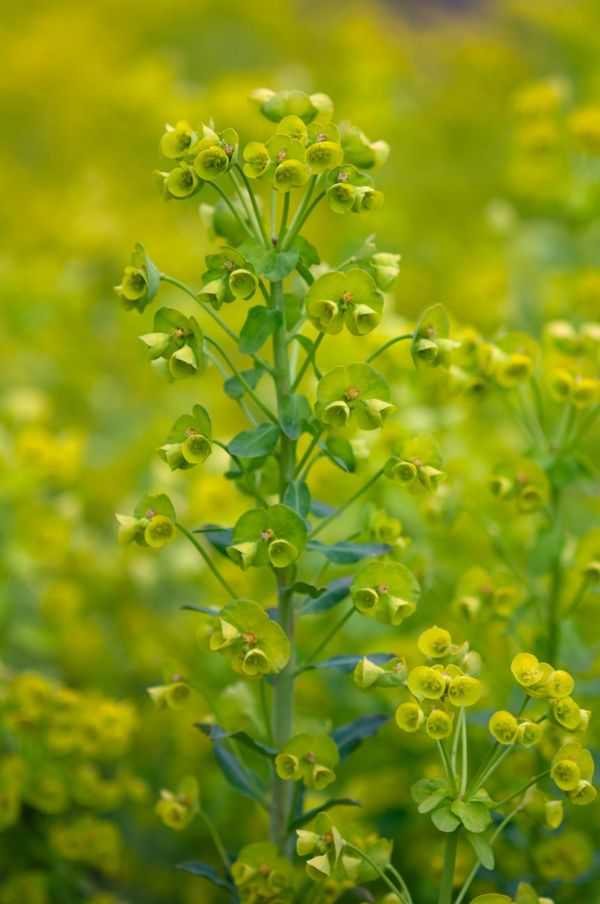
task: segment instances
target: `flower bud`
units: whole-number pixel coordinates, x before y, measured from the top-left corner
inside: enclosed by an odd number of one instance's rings
[[[161,548],[171,542],[176,538],[177,531],[174,524],[168,517],[160,515],[155,515],[150,521],[145,530],[144,536],[148,545],[154,548]]]
[[[522,354],[513,354],[506,360],[499,363],[494,375],[496,382],[503,388],[510,389],[514,388],[530,379],[533,375],[534,369],[534,362],[528,355]]]
[[[357,665],[353,673],[354,683],[362,690],[366,690],[375,685],[379,677],[385,674],[384,669],[372,662],[365,656]]]
[[[312,772],[312,779],[315,789],[322,790],[334,781],[336,777],[334,772],[330,769],[324,766],[316,764]]]
[[[231,273],[229,280],[229,286],[236,299],[248,300],[254,295],[258,284],[258,280],[254,273],[242,268],[239,268]]]
[[[401,256],[398,254],[379,252],[372,255],[370,262],[375,280],[379,289],[383,291],[389,291],[392,287],[396,280],[400,270],[400,262]]]
[[[448,697],[451,703],[455,706],[471,706],[477,703],[482,693],[482,684],[475,678],[464,675],[453,678],[448,687]]]
[[[584,806],[593,802],[597,795],[597,790],[590,782],[581,780],[574,789],[568,792],[568,796],[571,802],[576,805]]]
[[[135,540],[142,537],[145,529],[148,523],[148,519],[144,518],[141,519],[119,514],[116,514],[115,517],[119,525],[118,537],[118,541],[121,546],[126,546]]]
[[[577,729],[581,722],[582,717],[580,708],[570,696],[564,696],[561,698],[556,698],[551,701],[552,709],[554,717],[559,724],[571,731]]]
[[[552,766],[551,773],[551,777],[560,789],[564,791],[572,791],[577,788],[581,779],[581,775],[579,767],[573,759],[560,759]]]
[[[449,714],[442,710],[434,709],[427,718],[426,727],[427,734],[434,739],[441,740],[449,737],[452,732],[452,719]]]
[[[302,857],[310,855],[315,850],[316,846],[319,841],[321,836],[315,832],[298,829],[296,830],[298,838],[297,837],[296,850],[298,856]],[[284,775],[279,777],[286,778],[291,776]],[[276,761],[280,758],[277,756]],[[292,759],[296,759],[294,756]]]
[[[169,346],[171,338],[168,334],[162,333],[151,333],[139,337],[147,346],[150,352],[150,359],[154,360],[161,357]]]
[[[343,324],[338,305],[334,301],[328,300],[316,300],[309,303],[307,307],[307,312],[312,324],[317,328],[326,332],[340,332],[342,328]]]
[[[381,320],[381,313],[375,311],[366,304],[354,304],[349,311],[349,327],[355,327],[350,331],[357,335],[365,335],[372,331],[377,326]]]
[[[323,854],[313,858],[306,863],[306,870],[309,877],[316,881],[331,877],[331,866],[330,861],[327,855]]]
[[[390,596],[387,602],[387,608],[388,614],[391,624],[396,625],[400,625],[404,620],[406,618],[410,617],[416,610],[415,604],[392,596]]]
[[[503,711],[499,711],[492,716],[489,723],[489,729],[491,733],[500,744],[507,745],[512,744],[516,741],[518,734],[518,724],[515,718],[509,712]]]
[[[350,409],[347,403],[343,401],[336,401],[329,404],[323,412],[322,417],[323,423],[328,424],[337,429],[343,429],[350,416]]]
[[[361,588],[354,592],[352,596],[353,601],[356,608],[361,614],[370,616],[375,614],[375,609],[378,599],[378,595],[376,591],[370,588]]]
[[[520,512],[525,513],[530,513],[538,511],[544,507],[549,502],[546,494],[540,487],[530,484],[522,488],[517,497],[516,504]]]
[[[220,310],[227,297],[227,290],[225,280],[221,278],[208,282],[200,291],[197,295],[199,302],[206,301],[216,310]]]
[[[194,160],[194,170],[201,179],[205,181],[212,181],[227,170],[229,163],[229,159],[226,153],[217,143],[202,150]]]
[[[438,356],[438,348],[435,342],[421,337],[414,345],[414,353],[420,364],[424,366],[435,366]]]
[[[203,185],[195,171],[189,165],[182,161],[179,166],[173,169],[167,176],[165,182],[166,189],[173,197],[181,199],[189,197],[198,191]]]
[[[207,437],[198,433],[189,435],[181,447],[183,457],[186,461],[192,464],[200,464],[207,460],[212,452],[212,444]]]
[[[232,560],[244,570],[252,565],[257,555],[257,543],[248,541],[226,548],[227,553]]]
[[[591,561],[585,565],[582,571],[583,578],[586,583],[591,586],[598,586],[600,583],[600,561]]]
[[[412,669],[408,676],[407,682],[409,689],[414,696],[418,698],[438,699],[444,695],[446,688],[446,684],[442,673],[428,666],[422,666]]]
[[[156,450],[161,460],[168,464],[171,471],[179,469],[185,461],[182,451],[183,447],[181,443],[176,443],[174,444],[166,444]]]
[[[400,705],[397,710],[395,718],[398,725],[401,729],[410,733],[415,732],[425,723],[425,716],[421,708],[415,703],[411,702],[407,702]]]
[[[154,686],[146,689],[153,702],[159,710],[167,708],[167,698],[168,686]]]
[[[563,403],[569,400],[573,384],[573,377],[566,370],[558,369],[551,372],[547,379],[548,390],[551,397],[555,402]]]
[[[543,689],[550,697],[557,698],[565,697],[569,695],[573,689],[574,685],[574,680],[570,674],[563,670],[554,670],[544,684]]]
[[[250,650],[245,654],[242,667],[244,673],[251,677],[261,674],[268,674],[270,667],[268,659],[264,652],[259,649],[255,648]]]
[[[298,551],[294,545],[283,539],[275,539],[269,545],[268,552],[271,563],[275,568],[284,568],[288,566],[298,558]]]
[[[518,589],[512,586],[496,587],[492,595],[492,605],[496,613],[502,617],[510,617],[518,606],[521,600],[521,595]]]
[[[280,754],[275,757],[275,765],[277,774],[280,778],[288,780],[295,780],[298,778],[299,762],[298,758],[290,754]],[[311,853],[314,848],[310,851],[306,850],[306,853]]]
[[[510,497],[514,490],[514,482],[506,477],[493,475],[488,477],[486,483],[489,490],[494,497],[504,500]]]
[[[541,740],[543,733],[541,726],[537,723],[526,721],[519,725],[516,743],[528,748],[533,746]]]
[[[383,427],[384,423],[388,416],[396,411],[396,407],[389,403],[376,399],[370,399],[365,402],[365,412],[372,422],[377,427]]]
[[[393,480],[403,485],[407,485],[411,483],[417,475],[417,468],[412,462],[406,461],[401,461],[392,467],[390,473]]]
[[[191,376],[197,372],[198,368],[198,363],[193,349],[189,345],[186,345],[174,352],[169,361],[169,370],[172,376],[176,379],[184,379]]]
[[[178,681],[167,686],[166,695],[166,700],[169,707],[173,709],[178,709],[184,706],[190,696],[191,692],[188,684],[184,682]]]
[[[450,632],[444,629],[435,626],[421,633],[418,639],[418,648],[423,654],[432,658],[441,658],[447,654],[451,646],[452,641]]]
[[[600,398],[600,381],[593,378],[575,377],[571,391],[570,398],[573,405],[580,409],[589,407],[597,403]]]
[[[240,638],[240,633],[237,628],[219,617],[219,628],[214,630],[210,638],[209,647],[214,651],[226,648],[232,644]]]
[[[456,614],[468,619],[475,618],[481,607],[481,601],[479,597],[473,596],[462,596],[454,599],[451,603],[451,608]]]

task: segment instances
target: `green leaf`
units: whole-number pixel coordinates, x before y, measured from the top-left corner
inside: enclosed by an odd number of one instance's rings
[[[177,865],[176,868],[201,877],[206,879],[215,885],[226,890],[236,901],[237,899],[237,893],[234,885],[221,878],[216,870],[212,867],[199,861],[189,861]]]
[[[329,584],[325,593],[317,599],[311,601],[301,607],[299,614],[318,614],[328,611],[344,599],[348,597],[350,584],[352,580],[352,576],[345,576],[334,580]]]
[[[186,610],[197,611],[213,616],[218,616],[220,610],[216,610],[211,608],[193,604],[186,604],[179,606],[180,610]]]
[[[286,588],[292,593],[306,594],[313,599],[316,599],[326,592],[326,587],[317,587],[311,584],[301,581],[297,581],[290,588]]]
[[[225,749],[220,741],[214,741],[213,747],[217,763],[226,779],[239,793],[256,801],[263,804],[263,796],[260,790],[261,786],[257,776],[249,769],[243,769],[236,757]],[[251,784],[248,775],[250,774],[254,778]]]
[[[266,268],[273,259],[273,251],[265,249],[262,243],[254,238],[248,238],[238,247],[238,251],[254,266],[257,274],[263,274]]]
[[[285,252],[270,252],[270,258],[264,272],[265,278],[271,282],[278,282],[283,280],[293,272],[299,259],[299,249],[293,249]]]
[[[354,654],[341,654],[322,662],[309,665],[303,670],[322,669],[329,669],[337,671],[343,674],[352,674],[358,663],[362,661],[363,656]],[[385,653],[369,653],[368,658],[371,662],[377,665],[383,665],[396,658],[395,654]]]
[[[343,470],[354,474],[356,467],[355,455],[351,444],[347,438],[342,436],[331,436],[326,440],[325,447],[338,465],[342,462]]]
[[[492,893],[479,896],[471,901],[470,904],[513,904],[512,899],[508,896]]]
[[[360,807],[361,803],[357,800],[346,798],[341,798],[337,799],[331,799],[324,803],[311,809],[292,821],[288,827],[290,833],[300,828],[304,825],[312,821],[319,813],[324,812],[336,806],[351,806]]]
[[[448,792],[447,788],[443,787],[438,789],[428,796],[423,802],[418,805],[418,813],[426,813],[432,810],[447,796]],[[372,658],[369,654],[369,659],[373,659]]]
[[[358,562],[365,558],[378,556],[390,551],[391,547],[386,544],[373,542],[360,544],[355,544],[349,541],[341,541],[335,544],[329,546],[317,540],[312,540],[307,543],[307,551],[319,552],[326,556],[329,560],[337,564],[353,564]]]
[[[160,272],[147,255],[142,244],[138,242],[134,247],[135,251],[143,254],[145,260],[147,281],[147,289],[148,301],[151,301],[157,294],[160,284]]]
[[[485,803],[461,800],[457,800],[452,803],[451,808],[452,812],[461,820],[467,830],[474,833],[481,833],[487,828],[491,821],[491,816],[488,808]]]
[[[486,869],[492,870],[494,867],[494,856],[492,848],[488,840],[481,834],[466,831],[465,834],[467,839],[473,848],[478,858]],[[534,900],[534,904],[537,904],[537,896]],[[527,902],[522,903],[527,904]]]
[[[232,455],[236,455],[243,458],[254,458],[271,453],[275,449],[281,433],[279,426],[269,423],[265,423],[252,430],[246,430],[241,432],[230,441],[227,448]]]
[[[447,783],[445,779],[441,778],[423,779],[418,781],[411,786],[410,791],[414,801],[419,805],[425,802],[432,794],[441,789],[447,790]]]
[[[281,428],[288,438],[295,440],[299,439],[306,428],[307,423],[311,416],[312,410],[308,400],[303,394],[292,394],[285,398],[281,407],[280,416],[280,420]]]
[[[223,385],[225,393],[231,398],[237,400],[241,399],[247,391],[240,381],[237,376],[232,376],[225,381]],[[268,372],[261,368],[253,368],[241,371],[241,373],[248,385],[253,389],[255,389],[261,378]]]
[[[369,714],[371,715],[360,716],[351,722],[336,729],[332,732],[331,736],[338,748],[340,761],[346,759],[361,743],[365,739],[375,736],[381,727],[391,719],[388,716],[380,714]]]
[[[249,309],[246,320],[240,332],[239,350],[244,354],[251,354],[257,352],[271,335],[283,325],[283,317],[280,311],[270,310],[261,304]]]
[[[298,249],[300,262],[308,267],[320,264],[320,259],[316,248],[302,236],[298,235],[291,246],[292,249]]]
[[[190,531],[193,533],[202,533],[208,541],[220,554],[229,559],[226,548],[232,545],[233,528],[223,528],[217,525],[204,525],[202,528]]]
[[[461,820],[451,811],[451,801],[446,799],[441,801],[431,814],[432,821],[438,830],[446,833],[450,833],[460,826]]]
[[[167,495],[163,494],[145,494],[136,507],[134,513],[135,517],[139,518],[144,517],[147,511],[153,510],[159,515],[165,516],[172,521],[176,521],[176,513],[173,504]]]
[[[268,758],[274,758],[278,751],[259,742],[252,738],[245,731],[228,732],[224,731],[218,724],[212,723],[194,723],[194,726],[204,733],[211,741],[221,741],[227,739],[232,739],[250,749],[255,753]]]
[[[515,904],[539,904],[539,899],[537,894],[531,885],[524,883],[520,883],[517,892],[515,899]]]
[[[286,488],[283,500],[284,503],[296,511],[301,517],[306,518],[310,510],[311,498],[308,486],[304,481],[296,480],[291,480]]]

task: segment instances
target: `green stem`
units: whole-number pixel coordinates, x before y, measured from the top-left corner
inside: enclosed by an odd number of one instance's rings
[[[461,724],[463,717],[465,707],[460,707],[454,729],[454,733],[451,754],[451,764],[453,773],[456,774],[456,768],[458,752],[458,747],[460,738]]]
[[[285,239],[290,201],[290,192],[286,192],[284,196],[283,208],[281,221],[278,233],[277,243],[277,247],[281,247]]]
[[[255,235],[253,231],[242,217],[237,209],[225,191],[216,181],[212,181],[212,185],[217,192],[219,193],[242,228],[250,238],[255,238]]]
[[[363,851],[358,847],[345,840],[344,841],[344,846],[359,855],[379,876],[393,893],[402,899],[406,900],[404,895],[400,889],[394,885],[391,881],[374,861]]]
[[[189,533],[179,522],[174,522],[177,529],[183,533],[196,549],[204,560],[211,571],[224,588],[230,595],[232,600],[239,599],[239,595],[234,591],[220,573],[210,557],[194,537],[191,533]]]
[[[303,784],[302,780],[295,782],[294,791],[290,808],[289,821],[288,828],[288,832],[290,831],[289,826],[293,821],[296,808]]]
[[[301,368],[296,377],[292,386],[291,391],[293,394],[299,385],[306,371],[315,357],[316,352],[324,338],[325,333],[320,333],[314,341],[311,348],[304,361]]]
[[[229,872],[231,865],[231,861],[217,829],[213,821],[204,810],[200,808],[198,812],[200,816],[203,820],[211,836],[224,867],[227,872]]]
[[[298,480],[306,481],[308,475],[313,465],[321,458],[325,456],[325,454],[323,451],[319,451],[309,460],[304,469],[300,474]]]
[[[281,247],[282,252],[287,248],[295,238],[305,219],[305,212],[315,187],[318,177],[319,176],[313,175],[310,181],[306,192],[293,217],[285,240]]]
[[[481,865],[481,861],[477,859],[457,897],[454,904],[461,904],[467,892]],[[521,808],[517,807],[514,811],[509,814],[500,824],[490,838],[490,845],[492,845],[503,830],[506,825],[511,821]]]
[[[270,213],[270,230],[272,238],[276,237],[277,233],[277,203],[278,193],[276,189],[272,188],[271,190]]]
[[[278,418],[257,395],[231,360],[220,344],[211,337],[205,334],[204,339],[211,345],[215,347],[230,369],[240,382],[248,394],[268,418],[275,424],[279,424]]]
[[[439,904],[451,904],[454,879],[454,875],[456,856],[458,841],[458,829],[446,835],[446,840],[443,869],[439,897]]]
[[[466,707],[462,707],[463,715],[461,726],[462,730],[462,752],[461,775],[460,797],[464,799],[468,780],[468,745],[467,732]]]
[[[269,709],[266,697],[266,682],[262,679],[259,683],[261,705],[267,738],[268,743],[272,748],[274,745]]]
[[[406,339],[412,339],[413,332],[401,335],[390,340],[383,345],[373,353],[366,359],[365,358],[365,363],[369,363],[377,357],[384,351],[391,346],[398,342],[402,341]]]
[[[328,644],[330,641],[349,619],[356,610],[353,604],[352,606],[338,622],[334,626],[325,637],[310,656],[305,659],[297,668],[297,673],[304,671],[309,665]]]
[[[301,471],[318,442],[322,433],[323,429],[321,426],[314,435],[296,468],[293,476],[296,477]]]
[[[444,766],[446,774],[451,790],[453,796],[456,800],[457,794],[457,790],[455,776],[445,740],[438,740],[437,742],[438,746]]]
[[[513,750],[516,745],[515,744],[511,744],[505,746],[492,760],[487,770],[477,782],[471,794],[475,794],[479,789],[496,770],[504,758]]]
[[[538,775],[516,791],[499,802],[495,803],[491,809],[499,811],[501,808],[525,792],[529,788],[543,778],[550,775],[551,770],[547,770]]]
[[[213,443],[226,451],[231,458],[235,463],[244,477],[249,489],[254,496],[259,505],[265,509],[269,507],[264,497],[252,479],[252,477],[239,457],[230,452],[227,445],[213,438]]]
[[[257,223],[254,222],[247,203],[233,169],[229,169],[228,173],[241,203],[248,221],[253,224],[256,238],[260,239],[260,234]]]
[[[291,244],[296,238],[304,224],[308,219],[315,208],[325,195],[324,191],[317,196],[306,210],[301,220],[296,227],[288,243]]]
[[[270,250],[272,246],[265,229],[264,223],[259,210],[255,195],[248,179],[242,168],[239,164],[235,164],[240,174],[248,193],[257,223],[266,249]]]
[[[342,514],[351,504],[368,490],[379,478],[384,473],[382,468],[369,480],[349,499],[333,513],[323,520],[317,527],[313,529],[309,535],[309,539],[313,538],[325,528],[330,523]]]
[[[387,867],[397,881],[401,888],[408,903],[409,904],[413,904],[412,897],[405,881],[402,876],[396,868],[390,863],[388,867]]]
[[[551,586],[548,598],[547,619],[547,662],[554,663],[558,651],[559,631],[558,609],[560,600],[563,576],[562,574],[561,551],[560,547],[553,559],[551,571]],[[560,530],[561,522],[560,511],[562,494],[560,489],[553,487],[554,527]]]
[[[220,360],[210,352],[206,351],[205,353],[207,358],[216,366],[225,381],[229,377],[226,369]],[[235,400],[250,422],[254,427],[258,426],[258,422],[254,415],[243,400],[239,398]]]
[[[597,407],[591,409],[585,418],[582,418],[571,440],[570,440],[568,448],[576,447],[584,440],[585,436],[591,428],[600,413],[600,405],[595,406]]]
[[[274,746],[279,750],[293,734],[295,667],[295,619],[293,595],[289,589],[293,581],[287,569],[276,569],[279,623],[290,643],[290,657],[286,667],[273,678],[274,693],[272,712],[272,729]],[[280,778],[272,768],[271,782],[270,840],[278,845],[282,853],[291,854],[291,840],[287,836],[292,790],[289,782]],[[278,413],[281,414],[282,407],[290,392],[290,383],[287,338],[284,315],[282,326],[273,334],[273,354]],[[297,444],[282,433],[280,440],[280,501],[283,501],[285,491],[294,474]],[[272,282],[271,287],[271,306],[285,314],[282,282]]]
[[[570,434],[573,429],[577,415],[577,409],[572,405],[569,406],[568,414],[562,435],[559,443],[558,450],[555,457],[559,460],[566,451]]]
[[[569,605],[565,609],[563,613],[562,612],[563,617],[567,617],[573,614],[579,603],[585,594],[589,586],[587,581],[583,580],[578,590]]]

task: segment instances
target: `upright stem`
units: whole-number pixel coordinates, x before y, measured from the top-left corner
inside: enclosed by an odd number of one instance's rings
[[[295,670],[294,615],[293,595],[289,589],[292,581],[287,569],[276,569],[279,622],[290,643],[291,653],[287,665],[273,680],[274,691],[272,717],[272,731],[274,746],[279,750],[293,734],[293,722]],[[272,768],[271,782],[270,840],[278,845],[282,853],[290,854],[290,844],[287,838],[287,828],[291,805],[292,783],[281,779]],[[287,347],[287,335],[284,315],[282,325],[273,335],[274,381],[276,389],[278,414],[290,391],[289,365]],[[296,443],[282,433],[280,441],[280,500],[282,501],[287,486],[294,476],[296,453]],[[271,306],[284,314],[283,288],[281,282],[273,282],[271,286]]]
[[[454,881],[454,873],[458,839],[458,829],[446,835],[446,841],[443,870],[440,888],[439,900],[439,904],[451,904],[452,900],[452,893]]]
[[[547,652],[548,662],[554,664],[558,649],[559,634],[558,611],[562,586],[561,550],[559,549],[554,558],[552,565],[550,594],[548,599],[547,622]],[[561,493],[560,489],[554,488],[553,495],[554,523],[560,528],[560,513]]]
[[[461,904],[467,892],[481,865],[481,861],[477,859],[457,897],[454,904]],[[514,810],[502,821],[498,827],[490,837],[490,846],[492,846],[497,838],[501,833],[504,828],[513,818],[519,811],[522,808],[519,806]]]

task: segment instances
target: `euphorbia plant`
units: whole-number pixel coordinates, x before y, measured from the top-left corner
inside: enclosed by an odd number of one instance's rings
[[[445,478],[440,447],[431,434],[404,435],[389,444],[387,458],[339,508],[333,510],[311,499],[310,470],[320,458],[346,473],[357,470],[356,431],[383,431],[396,410],[388,383],[371,362],[402,340],[410,340],[415,368],[450,368],[459,343],[451,339],[448,320],[441,304],[427,310],[413,331],[392,338],[367,357],[322,372],[316,357],[322,342],[346,329],[358,357],[362,338],[379,327],[388,291],[399,273],[399,254],[377,251],[372,238],[335,269],[324,268],[314,247],[302,233],[313,210],[326,199],[332,216],[375,211],[384,200],[372,177],[389,155],[385,141],[372,142],[350,122],[333,123],[333,105],[326,95],[261,89],[250,95],[251,108],[275,129],[241,145],[236,131],[178,121],[160,140],[166,170],[155,170],[154,178],[164,200],[183,200],[213,188],[221,197],[213,207],[202,206],[203,220],[225,244],[207,256],[198,291],[159,271],[138,244],[117,291],[126,308],[143,312],[164,281],[181,288],[250,360],[245,368],[194,317],[164,306],[155,313],[152,331],[143,335],[154,369],[167,380],[200,379],[207,358],[225,370],[227,395],[236,400],[249,423],[234,438],[215,437],[209,411],[203,403],[180,415],[157,453],[172,471],[203,465],[218,445],[232,460],[228,475],[255,504],[231,528],[212,525],[190,531],[178,521],[172,501],[163,494],[146,495],[131,515],[118,515],[120,542],[160,548],[182,535],[193,544],[219,583],[222,599],[213,607],[191,607],[208,616],[209,650],[229,660],[236,674],[257,685],[266,716],[265,737],[227,731],[214,720],[198,726],[214,741],[220,767],[236,788],[264,805],[269,814],[269,839],[250,843],[232,860],[214,825],[199,805],[195,782],[184,779],[177,794],[164,791],[157,812],[174,828],[184,828],[197,812],[206,819],[223,863],[223,877],[202,863],[187,863],[187,870],[209,878],[240,902],[332,901],[350,887],[360,896],[363,883],[379,879],[387,888],[387,900],[413,904],[406,882],[391,861],[392,842],[382,838],[344,839],[326,810],[352,801],[332,799],[305,813],[304,788],[323,790],[336,781],[336,766],[389,718],[385,714],[362,717],[327,734],[294,731],[294,687],[297,676],[312,667],[334,634],[355,613],[398,631],[416,609],[421,588],[412,572],[400,562],[404,547],[399,523],[376,516],[368,521],[366,537],[344,536],[342,513],[383,477],[412,494],[435,494]],[[391,653],[334,657],[317,665],[353,675],[358,690],[406,687],[412,698],[398,706],[397,724],[407,732],[423,731],[438,743],[446,778],[417,784],[414,796],[449,840],[438,901],[450,904],[457,838],[464,831],[482,864],[490,863],[491,841],[483,838],[492,814],[545,776],[536,776],[527,786],[495,803],[481,787],[511,744],[533,745],[542,734],[539,723],[500,711],[489,724],[497,744],[469,781],[465,708],[478,704],[480,658],[465,645],[453,645],[449,632],[435,627],[422,634],[419,646],[429,661],[408,673],[404,661]],[[516,338],[465,351],[454,371],[464,383],[493,378],[505,389],[531,377],[535,364],[535,344]],[[551,718],[570,731],[588,721],[569,695],[572,686],[560,671],[519,659],[514,675],[529,696],[549,698]],[[520,512],[538,511],[549,498],[544,470],[530,459],[499,465],[488,484],[499,499],[514,499]],[[588,753],[573,741],[558,753],[550,775],[576,804],[594,798]],[[328,610],[350,596],[353,605],[302,663],[296,654],[295,623],[305,613]],[[217,564],[221,552],[244,572],[257,567],[276,588],[278,606],[272,611],[234,591]],[[175,666],[151,693],[157,705],[179,706],[186,695],[187,677]],[[307,569],[307,554],[350,567],[350,572],[323,588]],[[239,335],[226,322],[227,305],[252,302]],[[312,888],[296,876],[292,858],[296,832],[299,856],[310,856],[306,872]],[[268,788],[240,754],[245,746],[264,762]],[[327,545],[316,538],[328,525],[339,528],[340,540]],[[456,776],[459,745],[462,753],[460,778]],[[318,382],[313,393],[308,378],[313,371]],[[508,606],[506,595],[498,594],[498,607]],[[275,403],[262,390],[270,382]],[[298,344],[305,357],[296,369]],[[262,212],[270,208],[269,227]]]

